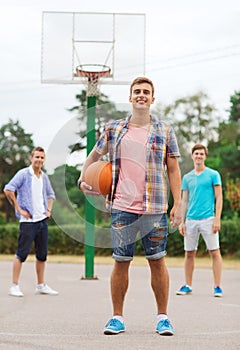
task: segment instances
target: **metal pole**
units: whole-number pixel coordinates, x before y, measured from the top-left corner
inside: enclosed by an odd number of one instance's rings
[[[94,205],[93,197],[91,197],[91,204],[86,197],[85,216],[86,221],[85,228],[85,279],[97,279],[94,276],[94,256],[95,236],[94,232],[95,216],[95,209]],[[94,146],[96,141],[95,128],[96,104],[96,96],[88,96],[87,99],[87,155],[89,154]]]

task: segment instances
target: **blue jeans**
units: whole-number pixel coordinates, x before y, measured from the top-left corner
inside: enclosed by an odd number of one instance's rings
[[[32,243],[34,240],[35,246],[36,256],[37,260],[44,262],[47,258],[48,246],[48,228],[47,219],[37,222],[20,222],[20,230],[18,240],[18,246],[16,254],[20,261],[24,262],[29,254]]]
[[[117,261],[129,261],[133,259],[135,245],[137,238],[137,234],[139,231],[145,254],[147,259],[151,260],[159,259],[166,255],[166,250],[168,231],[167,218],[167,214],[137,214],[113,209],[111,217],[111,229],[110,227],[113,249],[113,258]]]

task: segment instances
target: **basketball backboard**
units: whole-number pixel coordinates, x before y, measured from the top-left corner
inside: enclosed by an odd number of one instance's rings
[[[145,75],[145,33],[146,23],[145,14],[125,13],[106,13],[84,12],[51,12],[42,12],[42,40],[41,63],[41,82],[55,84],[87,84],[87,78],[76,74],[76,67],[80,65],[102,65],[110,67],[110,74],[106,77],[99,79],[98,84],[108,84],[112,85],[128,84],[137,76]]]

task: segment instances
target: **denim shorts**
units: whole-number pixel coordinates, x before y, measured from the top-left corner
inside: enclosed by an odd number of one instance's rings
[[[198,246],[199,238],[200,234],[201,234],[208,250],[214,250],[219,249],[220,246],[219,241],[219,232],[213,233],[213,227],[214,217],[210,217],[210,218],[199,220],[193,220],[187,219],[185,223],[186,231],[184,238],[184,247],[185,251],[192,251],[197,250]]]
[[[113,258],[117,261],[129,261],[133,259],[135,244],[138,238],[137,235],[139,233],[145,253],[147,259],[152,260],[159,259],[166,255],[166,249],[168,232],[167,215],[165,214],[137,214],[113,209],[111,217],[111,229],[110,227],[113,249]]]
[[[34,240],[35,246],[36,256],[37,260],[45,262],[47,258],[48,246],[48,228],[47,219],[37,222],[20,222],[20,230],[18,240],[18,246],[16,255],[22,263],[25,261],[30,251],[31,246]]]

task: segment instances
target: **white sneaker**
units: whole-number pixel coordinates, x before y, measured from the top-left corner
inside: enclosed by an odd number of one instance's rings
[[[45,284],[41,287],[36,287],[35,292],[35,294],[39,294],[54,295],[58,295],[59,293],[59,292],[54,290],[46,284]]]
[[[9,290],[9,295],[17,297],[23,297],[24,295],[21,291],[19,285],[12,285]]]

